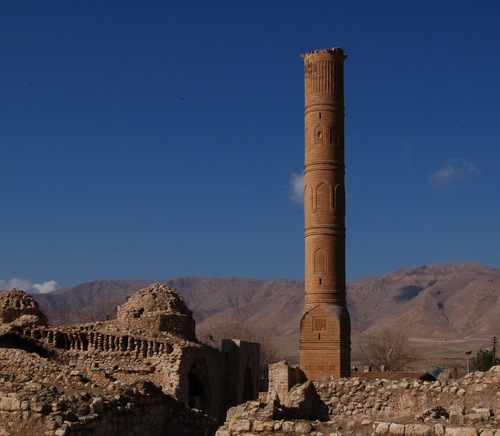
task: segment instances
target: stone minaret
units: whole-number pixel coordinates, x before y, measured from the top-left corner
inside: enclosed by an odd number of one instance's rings
[[[304,203],[305,227],[305,305],[300,327],[300,367],[309,379],[325,376],[345,377],[350,375],[350,320],[346,305],[345,254],[344,124],[343,63],[346,56],[341,48],[335,48],[309,52],[302,56],[305,64],[305,163],[304,172],[305,180]]]

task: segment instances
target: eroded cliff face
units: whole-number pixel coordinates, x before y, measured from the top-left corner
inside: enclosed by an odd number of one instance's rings
[[[361,378],[325,378],[297,385],[280,400],[276,394],[270,392],[266,403],[249,402],[229,410],[225,424],[217,432],[217,436],[232,436],[246,434],[274,435],[295,434],[363,435],[382,434],[407,435],[500,435],[500,365],[488,371],[471,373],[458,380],[447,380],[431,382],[412,379],[387,380],[383,379],[369,380]]]

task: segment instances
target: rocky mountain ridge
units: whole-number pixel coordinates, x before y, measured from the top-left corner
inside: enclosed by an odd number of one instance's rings
[[[351,316],[353,340],[370,335],[376,335],[387,329],[404,330],[413,341],[483,341],[487,347],[489,338],[500,333],[500,269],[471,263],[453,265],[428,265],[398,270],[384,276],[366,278],[349,282],[347,292],[349,309]],[[185,277],[162,282],[179,291],[194,315],[198,329],[209,331],[223,325],[240,323],[257,328],[274,338],[285,354],[291,355],[298,343],[298,330],[303,304],[304,282],[295,280],[265,280],[230,278],[205,278]],[[97,281],[50,293],[34,295],[43,311],[56,322],[86,322],[92,318],[101,319],[112,312],[114,307],[127,299],[136,291],[149,285],[149,281],[135,280],[131,281]]]

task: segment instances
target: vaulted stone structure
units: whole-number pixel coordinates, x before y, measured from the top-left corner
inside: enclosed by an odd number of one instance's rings
[[[150,287],[140,290],[118,308],[117,319],[73,326],[52,327],[47,324],[47,319],[31,296],[22,291],[12,290],[0,293],[0,349],[17,349],[59,362],[71,362],[71,368],[90,380],[99,388],[115,382],[130,383],[145,380],[152,382],[164,392],[183,402],[188,406],[219,420],[223,418],[228,408],[245,401],[257,398],[259,377],[259,344],[236,340],[225,340],[222,350],[198,341],[195,334],[195,321],[179,293],[161,283],[154,283]]]

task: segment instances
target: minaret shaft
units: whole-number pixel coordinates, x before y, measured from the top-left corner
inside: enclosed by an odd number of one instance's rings
[[[309,379],[326,375],[347,376],[350,372],[350,323],[346,305],[345,254],[344,123],[343,68],[345,56],[340,48],[310,52],[303,56],[305,67],[305,158],[304,177],[305,183],[304,198],[305,234],[305,310],[301,321],[300,342],[300,364]]]

